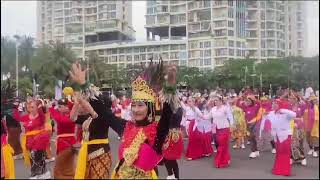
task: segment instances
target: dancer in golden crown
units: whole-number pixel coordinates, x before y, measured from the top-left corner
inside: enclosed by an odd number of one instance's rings
[[[167,79],[164,83],[164,77],[162,61],[156,65],[151,62],[148,68],[132,82],[132,102],[131,107],[133,121],[127,121],[118,118],[113,115],[110,108],[111,102],[106,109],[106,103],[101,96],[100,92],[92,86],[87,89],[87,94],[89,98],[78,96],[80,106],[86,107],[86,99],[88,99],[90,104],[86,109],[93,115],[92,118],[84,122],[83,126],[85,135],[79,155],[75,178],[108,178],[109,171],[111,164],[111,158],[107,158],[96,150],[94,154],[90,153],[88,156],[87,146],[98,146],[102,144],[109,144],[107,139],[108,131],[101,127],[106,126],[111,126],[118,134],[122,135],[122,140],[119,149],[119,161],[113,173],[112,178],[121,179],[125,179],[132,178],[136,179],[143,178],[156,178],[157,164],[163,159],[162,155],[163,145],[168,134],[170,127],[176,127],[170,124],[175,122],[170,120],[172,115],[176,112],[179,106],[179,101],[176,92],[176,68],[173,66],[168,67],[166,75]],[[73,89],[77,90],[77,83],[80,88],[85,89],[85,73],[79,64],[74,64],[70,73],[72,81],[75,82]],[[155,100],[158,93],[163,104],[162,114],[159,122],[155,121]],[[92,137],[92,134],[101,134],[103,131],[103,136],[99,137]],[[110,157],[109,149],[107,153],[106,155]],[[95,174],[97,171],[102,174]]]

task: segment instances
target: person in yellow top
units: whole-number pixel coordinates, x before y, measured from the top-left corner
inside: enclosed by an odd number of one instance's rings
[[[2,118],[1,119],[1,179],[15,179],[15,169],[13,156],[14,152],[13,148],[12,148],[8,142],[7,130],[5,118],[6,117]]]
[[[292,132],[291,153],[291,164],[295,162],[301,163],[301,165],[306,166],[307,162],[306,157],[304,153],[304,144],[303,146],[305,136],[304,131],[304,125],[302,116],[303,114],[303,108],[304,104],[298,94],[294,92],[292,92],[289,97],[289,100],[291,104],[292,108],[292,110],[296,112],[297,116],[297,117],[291,120],[290,125]]]
[[[261,131],[263,132],[262,139],[258,139],[258,149],[261,149],[265,143],[270,142],[272,149],[271,151],[273,155],[274,154],[276,153],[275,144],[275,143],[271,135],[271,127],[268,121],[267,120],[263,126],[265,128]],[[253,120],[259,123],[258,127],[260,128],[262,119],[267,113],[271,111],[271,100],[266,96],[262,96],[260,99],[260,108],[258,112],[256,117]]]
[[[317,97],[315,96],[310,96],[308,99],[307,107],[306,108],[303,115],[306,138],[310,148],[310,150],[308,153],[308,155],[312,155],[314,157],[318,157],[318,155],[317,151],[319,151],[319,107],[317,104]]]
[[[243,110],[240,108],[236,106],[236,96],[234,96],[232,100],[230,105],[231,105],[232,112],[235,122],[235,126],[232,131],[234,137],[236,142],[235,141],[235,145],[233,147],[234,149],[242,147],[240,148],[244,149],[245,148],[244,141],[244,139],[246,135],[247,129],[245,120],[244,115],[245,115]]]
[[[53,130],[52,121],[50,117],[50,113],[48,111],[47,102],[42,100],[41,101],[42,105],[42,109],[44,113],[45,117],[45,127],[46,129],[50,134],[52,138]],[[54,158],[52,152],[51,147],[51,143],[49,143],[49,145],[46,150],[46,160],[44,161],[49,162],[51,162],[55,160],[55,156]]]

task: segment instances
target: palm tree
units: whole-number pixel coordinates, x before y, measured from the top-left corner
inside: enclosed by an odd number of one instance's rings
[[[33,38],[29,36],[24,36],[20,37],[20,43],[21,41],[19,48],[19,69],[25,67],[25,71],[30,74],[32,75],[32,72],[30,71],[31,61],[34,54],[35,48],[33,47],[34,43],[34,38]]]
[[[65,83],[67,79],[71,65],[75,61],[75,57],[71,49],[67,48],[64,44],[58,42],[56,43],[52,43],[49,45],[43,45],[37,49],[34,57],[32,60],[31,68],[34,74],[35,75],[39,75],[39,80],[40,88],[48,92],[53,92],[55,85],[57,85],[60,80]]]
[[[1,36],[1,77],[10,73],[11,77],[15,75],[15,65],[16,49],[15,45],[16,46],[14,41],[8,37],[5,37]]]
[[[101,87],[102,83],[101,79],[102,80],[103,79],[105,68],[108,66],[104,62],[99,60],[99,58],[96,52],[90,52],[88,59],[89,61],[89,69],[90,77],[90,82],[91,82],[96,85],[100,87]]]

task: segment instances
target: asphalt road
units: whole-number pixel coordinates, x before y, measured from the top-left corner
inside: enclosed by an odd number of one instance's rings
[[[298,164],[293,164],[292,171],[293,176],[288,177],[280,176],[274,176],[271,172],[274,160],[274,156],[271,152],[271,147],[266,146],[264,151],[260,152],[260,157],[255,159],[249,159],[249,155],[250,151],[249,148],[235,150],[230,147],[231,151],[231,164],[228,168],[220,169],[215,168],[213,162],[213,156],[191,161],[186,161],[185,158],[179,160],[180,176],[181,180],[186,178],[191,179],[229,179],[233,178],[240,179],[306,179],[319,179],[319,158],[314,158],[308,155],[307,162],[307,166],[305,167]],[[28,178],[30,173],[30,169],[25,167],[22,160],[15,160],[16,178]],[[119,142],[115,133],[110,129],[109,138],[112,152],[113,162],[113,167],[117,162],[117,150]],[[164,166],[160,166],[159,171],[160,179],[166,179],[167,173]],[[54,162],[52,162],[47,164],[53,173],[53,168]],[[308,151],[307,147],[304,151]],[[185,146],[187,143],[185,140]]]

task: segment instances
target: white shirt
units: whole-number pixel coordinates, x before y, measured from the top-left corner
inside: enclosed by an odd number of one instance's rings
[[[192,108],[190,106],[186,106],[183,102],[181,102],[181,106],[185,112],[185,119],[188,120],[194,120],[198,119],[198,115],[196,114],[199,113],[201,114],[200,110],[196,107]],[[197,113],[196,112],[194,111],[197,111]]]
[[[216,106],[212,108],[209,114],[205,115],[204,114],[204,119],[208,119],[212,118],[212,122],[216,125],[217,129],[219,129],[228,128],[233,125],[234,121],[232,114],[229,107],[225,105],[221,105],[219,108]]]
[[[312,88],[313,87],[309,87],[305,90],[305,94],[304,98],[307,99],[313,94],[314,94],[314,92]]]
[[[121,114],[122,118],[128,121],[132,120],[134,118],[132,118],[131,103],[130,105],[121,111]]]
[[[260,137],[262,129],[264,129],[265,120],[269,120],[271,123],[271,133],[274,138],[275,141],[277,141],[277,137],[278,137],[280,142],[286,141],[285,140],[289,137],[287,136],[292,135],[292,131],[290,127],[290,121],[294,118],[296,117],[296,113],[290,110],[284,109],[280,109],[279,112],[275,113],[275,111],[272,111],[267,114],[262,120],[260,130]]]
[[[203,120],[199,120],[197,124],[197,129],[201,132],[206,133],[212,131],[212,126],[211,119],[201,119]],[[206,109],[204,109],[203,112],[205,114],[209,114],[210,112],[210,110]]]

